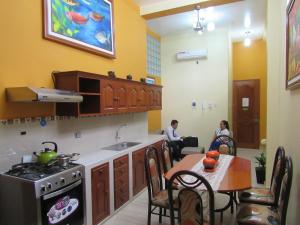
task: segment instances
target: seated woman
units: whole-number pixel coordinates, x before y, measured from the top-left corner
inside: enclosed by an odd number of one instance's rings
[[[231,136],[229,125],[228,121],[224,120],[223,119],[220,123],[220,128],[217,128],[215,131],[214,135],[213,140],[217,137],[223,135]],[[209,151],[219,149],[220,145],[221,145],[227,142],[223,137],[221,141],[217,140],[212,142],[210,147],[209,150]]]

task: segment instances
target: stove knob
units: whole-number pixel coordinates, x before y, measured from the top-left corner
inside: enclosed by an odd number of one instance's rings
[[[74,178],[74,180],[77,176],[77,175],[74,171],[72,174],[72,178]]]
[[[46,186],[45,185],[41,185],[40,188],[41,192],[45,192],[46,190]]]
[[[47,183],[47,187],[48,189],[52,189],[52,184],[51,183]]]
[[[80,171],[77,171],[76,174],[78,177],[81,177],[82,175]]]
[[[60,182],[61,184],[65,184],[65,178],[61,177],[63,178],[60,178]]]

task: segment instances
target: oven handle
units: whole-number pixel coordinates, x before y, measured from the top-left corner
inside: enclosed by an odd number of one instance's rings
[[[51,198],[55,197],[61,194],[65,193],[78,186],[81,185],[82,181],[80,180],[62,189],[57,191],[43,196],[43,200],[47,200]]]

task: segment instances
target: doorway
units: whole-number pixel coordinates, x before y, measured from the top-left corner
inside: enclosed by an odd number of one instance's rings
[[[260,141],[259,139],[260,135],[259,133],[260,121],[260,80],[256,79],[251,80],[239,80],[233,81],[233,136],[237,143],[237,147],[244,148],[258,149]]]

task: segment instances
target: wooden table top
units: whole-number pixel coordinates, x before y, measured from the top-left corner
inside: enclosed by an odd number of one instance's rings
[[[251,188],[251,164],[250,160],[245,159],[238,157],[234,157],[232,160],[230,165],[219,187],[218,191],[236,191],[245,190]],[[184,170],[191,170],[193,166],[201,160],[205,155],[203,154],[193,154],[185,156],[181,161],[177,163],[165,174],[165,178],[169,180],[173,174],[179,171]]]

